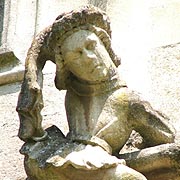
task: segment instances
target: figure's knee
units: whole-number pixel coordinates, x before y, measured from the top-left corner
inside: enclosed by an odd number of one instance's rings
[[[107,173],[106,177],[102,180],[147,180],[145,176],[135,170],[132,169],[127,166],[126,166],[122,164],[119,165],[115,168],[110,169]]]
[[[137,171],[133,169],[128,167],[129,166],[122,165],[118,165],[116,169],[116,176],[119,177],[117,176],[122,177],[119,179],[124,180],[128,180],[126,179],[131,180],[147,180],[146,177]]]

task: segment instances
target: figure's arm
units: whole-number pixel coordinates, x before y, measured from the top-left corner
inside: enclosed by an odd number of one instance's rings
[[[40,112],[43,107],[42,91],[43,79],[42,70],[46,61],[47,60],[51,58],[47,53],[44,48],[45,40],[51,30],[50,26],[43,31],[39,33],[33,41],[26,58],[25,71],[23,83],[21,89],[21,91],[19,95],[17,107],[16,109],[18,113],[20,119],[19,138],[23,140],[23,141],[27,141],[30,139],[39,140],[45,137],[45,131],[43,130],[41,125],[42,119]]]
[[[146,101],[145,101],[138,95],[131,91],[130,95],[129,116],[128,120],[132,123],[134,130],[135,130],[141,134],[145,141],[145,145],[148,146],[152,146],[161,144],[166,143],[170,143],[174,141],[175,130],[171,124],[170,124],[169,120],[166,116],[159,112],[153,109],[150,104]]]

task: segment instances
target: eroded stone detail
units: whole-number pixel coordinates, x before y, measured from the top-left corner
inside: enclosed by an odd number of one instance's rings
[[[84,8],[60,15],[53,24],[40,33],[33,41],[26,58],[26,66],[24,79],[19,97],[17,108],[20,120],[19,136],[25,143],[20,152],[25,155],[25,168],[30,180],[42,179],[60,179],[67,180],[71,179],[82,180],[86,175],[86,179],[142,179],[146,179],[143,175],[124,165],[124,161],[117,158],[120,150],[124,145],[128,139],[132,131],[135,130],[141,134],[144,140],[144,147],[148,147],[165,143],[170,143],[174,141],[174,129],[169,122],[168,118],[155,110],[136,93],[128,89],[118,73],[117,68],[120,64],[120,60],[115,54],[111,46],[111,33],[109,20],[105,13],[94,7],[84,7]],[[53,127],[45,131],[41,126],[42,118],[40,112],[43,107],[42,90],[43,79],[42,70],[46,61],[50,59],[56,64],[56,72],[55,85],[60,90],[64,89],[67,90],[65,104],[69,129],[69,134],[65,137],[60,130]]]
[[[166,179],[167,180],[169,179],[178,180],[180,176],[180,158],[179,160],[180,152],[180,144],[170,143],[169,144],[165,144],[145,149],[141,150],[131,153],[120,154],[118,158],[122,158],[126,160],[127,165],[136,170],[145,174],[148,179],[149,180],[162,180]]]

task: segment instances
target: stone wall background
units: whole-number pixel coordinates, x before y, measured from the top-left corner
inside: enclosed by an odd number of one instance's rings
[[[150,79],[151,87],[151,92],[149,92],[149,99],[152,105],[157,109],[158,109],[163,112],[170,117],[171,121],[174,125],[176,127],[177,131],[180,131],[180,43],[176,43],[178,44],[175,44],[159,47],[151,50],[151,56],[150,61],[148,65],[149,73],[151,76],[151,81]]]
[[[25,179],[25,174],[23,168],[23,157],[19,154],[19,150],[23,142],[18,139],[17,134],[19,126],[19,120],[15,110],[24,70],[24,63],[27,51],[31,43],[33,37],[42,29],[53,22],[54,20],[61,12],[68,11],[79,6],[90,3],[100,7],[108,13],[111,19],[113,36],[113,44],[119,56],[120,54],[122,61],[122,65],[119,70],[123,78],[126,80],[129,87],[139,92],[157,109],[168,115],[178,132],[180,129],[180,57],[180,13],[179,15],[180,4],[180,0],[153,0],[149,1],[145,0],[101,0],[67,0],[30,0],[26,1],[22,0],[0,0],[0,134],[0,179],[5,180],[21,180]],[[43,122],[45,127],[55,124],[62,129],[64,133],[67,133],[68,129],[64,107],[64,96],[65,92],[60,92],[55,88],[53,83],[55,67],[52,63],[48,62],[44,70],[44,100],[45,106],[42,112],[44,120]]]

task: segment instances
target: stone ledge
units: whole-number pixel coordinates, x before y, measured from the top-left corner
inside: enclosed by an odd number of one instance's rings
[[[9,83],[18,82],[23,80],[24,72],[24,68],[20,66],[20,62],[18,58],[17,58],[12,50],[6,46],[1,46],[0,49],[0,81],[0,85],[9,84]]]
[[[0,73],[0,85],[3,85],[11,83],[16,82],[22,81],[24,76],[24,69],[19,69],[17,70],[13,70],[2,73]]]

